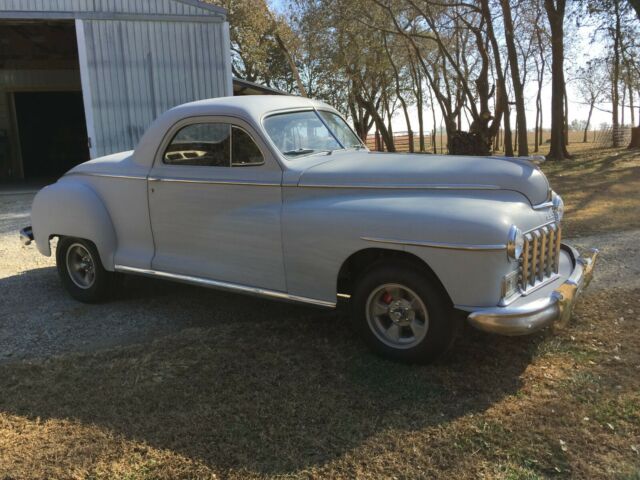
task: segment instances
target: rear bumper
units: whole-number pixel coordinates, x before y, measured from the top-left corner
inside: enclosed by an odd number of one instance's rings
[[[566,280],[546,296],[529,301],[519,302],[513,306],[477,309],[468,315],[468,320],[474,327],[487,332],[512,336],[529,334],[553,324],[566,325],[570,320],[573,308],[583,289],[587,287],[593,276],[593,271],[598,255],[598,249],[593,249],[587,257],[580,256],[577,250],[563,243],[563,251],[568,254],[573,265],[572,271]]]
[[[31,244],[34,240],[33,231],[31,225],[20,230],[20,239],[22,244],[27,246]]]

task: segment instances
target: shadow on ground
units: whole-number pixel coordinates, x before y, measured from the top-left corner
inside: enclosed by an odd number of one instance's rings
[[[489,336],[467,329],[451,354],[435,366],[410,366],[386,361],[367,352],[348,326],[345,309],[326,311],[133,277],[110,304],[85,307],[65,299],[60,310],[74,308],[81,324],[98,323],[102,332],[120,328],[123,316],[144,326],[136,344],[120,336],[105,350],[63,355],[37,361],[13,361],[0,364],[0,410],[32,419],[68,419],[109,429],[118,435],[161,449],[168,449],[223,472],[242,469],[260,474],[282,474],[323,464],[348,452],[370,437],[390,429],[416,430],[449,422],[469,413],[483,411],[501,399],[519,391],[521,374],[529,364],[541,337],[505,338]],[[0,280],[0,292],[22,289],[24,303],[39,310],[48,295],[26,285],[41,280],[56,282],[52,268]],[[77,334],[61,319],[48,326],[52,335]],[[153,329],[171,320],[176,327],[154,335]],[[2,327],[6,333],[5,314]]]

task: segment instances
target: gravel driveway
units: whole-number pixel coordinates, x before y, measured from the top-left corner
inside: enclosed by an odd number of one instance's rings
[[[18,229],[30,223],[29,214],[33,194],[4,195],[0,195],[0,362],[40,358],[71,352],[91,351],[115,346],[147,341],[188,328],[210,325],[217,316],[228,318],[249,316],[258,309],[270,312],[274,318],[284,314],[311,315],[334,315],[334,313],[251,298],[166,282],[133,277],[124,279],[125,286],[114,300],[102,305],[85,305],[72,300],[63,290],[58,280],[54,258],[42,257],[34,246],[22,247],[17,234]],[[640,288],[640,229],[572,239],[577,248],[598,247],[601,251],[600,263],[590,291],[603,288]]]

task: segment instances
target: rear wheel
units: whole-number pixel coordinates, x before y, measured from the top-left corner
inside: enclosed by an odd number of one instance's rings
[[[363,274],[357,282],[352,303],[354,320],[365,341],[375,352],[394,359],[411,362],[426,363],[434,360],[447,351],[452,344],[459,325],[459,319],[455,316],[444,291],[432,276],[407,262],[392,264],[386,262],[373,267]]]
[[[56,252],[57,269],[63,285],[73,298],[86,303],[95,303],[105,300],[110,292],[113,274],[105,270],[102,264],[97,250],[94,244],[86,240],[68,237],[63,237],[59,240]]]

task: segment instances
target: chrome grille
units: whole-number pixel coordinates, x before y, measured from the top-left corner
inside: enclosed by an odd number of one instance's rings
[[[559,224],[552,223],[531,231],[525,233],[525,241],[519,269],[519,287],[524,292],[537,286],[558,274],[560,254],[561,236],[561,229]]]

